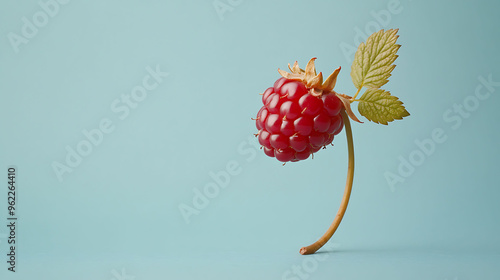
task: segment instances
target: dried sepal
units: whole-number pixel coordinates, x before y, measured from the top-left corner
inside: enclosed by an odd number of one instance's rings
[[[309,94],[310,94],[317,97],[321,97],[323,94],[323,90],[312,88],[309,90]]]
[[[332,91],[336,85],[337,77],[341,69],[341,67],[336,68],[333,73],[327,78],[323,84],[322,83],[321,89],[327,91]]]
[[[298,74],[289,73],[280,69],[278,69],[278,71],[282,77],[283,77],[287,79],[298,81],[302,81],[303,80],[303,76],[304,75]]]
[[[323,83],[323,79],[322,72],[321,72],[317,75],[308,80],[308,84],[306,86],[313,88],[319,88],[322,84]],[[319,84],[319,87],[318,86]]]
[[[298,62],[296,61],[295,60],[293,67],[290,67],[290,64],[288,64],[288,67],[292,73],[297,74],[302,74],[306,71],[302,69],[298,66]]]
[[[314,62],[316,59],[317,58],[312,58],[308,63],[306,66],[305,71],[305,80],[306,84],[310,84],[312,79],[317,75],[315,67]]]
[[[343,94],[340,94],[335,92],[336,96],[340,99],[343,104],[343,106],[345,109],[348,116],[353,120],[359,123],[364,123],[360,121],[353,112],[350,105],[351,105],[351,97],[347,95]]]
[[[289,63],[288,67],[291,73],[278,69],[278,73],[285,78],[296,81],[302,81],[306,87],[310,89],[310,93],[316,96],[320,96],[327,93],[332,92],[334,88],[336,83],[337,77],[341,69],[340,67],[335,70],[324,82],[322,72],[316,74],[315,63],[316,58],[312,58],[306,66],[305,70],[300,68],[296,60],[292,67]]]

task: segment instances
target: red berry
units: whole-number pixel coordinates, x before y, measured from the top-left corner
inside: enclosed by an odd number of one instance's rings
[[[331,144],[336,134],[340,133],[343,127],[343,122],[340,113],[343,105],[338,97],[332,92],[323,92],[321,96],[314,96],[311,88],[307,88],[303,82],[281,78],[275,82],[273,87],[268,88],[263,94],[262,101],[264,105],[257,114],[256,126],[259,131],[258,139],[263,148],[265,154],[282,162],[294,162],[307,159],[311,154],[316,152],[326,145]]]
[[[314,130],[318,131],[319,132],[324,132],[328,131],[331,122],[331,118],[328,114],[326,110],[324,110],[316,116],[313,121],[314,123]],[[265,111],[260,114],[265,119],[266,115],[267,117],[267,112],[265,108],[263,106],[263,111]]]
[[[298,133],[306,136],[310,134],[313,129],[314,123],[312,119],[310,117],[306,116],[302,116],[294,121],[294,125],[297,132]]]
[[[270,144],[273,148],[278,149],[285,149],[289,147],[289,138],[281,134],[274,134],[270,136]]]
[[[311,153],[314,153],[320,150],[321,148],[321,146],[312,146],[311,149]]]
[[[328,137],[326,141],[325,142],[325,146],[331,144],[334,138],[334,135],[332,134],[328,134]]]
[[[301,115],[301,109],[299,105],[295,102],[291,101],[284,101],[280,108],[280,115],[282,116],[286,116],[286,119],[290,120],[294,120],[295,119],[299,116]]]
[[[335,135],[339,133],[343,127],[343,123],[342,119],[340,115],[338,115],[336,116],[331,118],[330,126],[328,130],[326,131],[330,134],[331,134]]]
[[[331,117],[336,116],[339,114],[342,107],[343,106],[339,98],[334,95],[331,94],[327,94],[322,96],[324,107]]]
[[[269,156],[270,157],[275,157],[274,153],[274,149],[272,148],[264,147],[263,149],[265,154]]]
[[[260,144],[264,146],[264,147],[271,148],[270,142],[270,138],[271,134],[265,130],[260,130],[259,133],[258,139]]]
[[[337,135],[338,134],[342,131],[344,124],[343,119],[340,117],[338,122],[340,123],[337,128],[337,130],[333,132],[333,135]]]
[[[262,98],[263,104],[267,104],[267,99],[271,94],[272,93],[274,92],[272,87],[271,87],[267,89],[266,90],[263,94]]]
[[[275,152],[274,152],[276,159],[277,159],[282,162],[287,162],[293,160],[295,156],[295,152],[293,149],[289,148],[285,149],[275,149]]]
[[[267,98],[266,102],[268,103],[265,103],[266,107],[270,113],[279,113],[282,101],[279,95],[275,93],[273,93]]]
[[[287,79],[283,77],[279,79],[274,83],[273,88],[274,88],[274,92],[280,93],[281,95],[281,89],[285,83],[289,81],[288,79],[287,81]]]
[[[265,128],[268,132],[273,133],[280,133],[281,123],[282,125],[282,120],[278,114],[272,114],[268,116],[265,124]]]
[[[328,134],[324,133],[316,132],[315,130],[309,137],[309,143],[314,146],[318,146],[320,147],[326,144],[325,143],[325,142],[328,138]]]
[[[287,97],[288,100],[295,100],[308,93],[307,89],[302,83],[298,82],[292,82],[288,80],[288,83],[284,84],[281,88],[277,89],[276,86],[276,82],[275,85],[275,90],[282,94],[282,95]]]
[[[311,151],[309,150],[305,150],[301,152],[296,152],[295,155],[295,159],[299,160],[298,161],[307,159],[311,154]]]
[[[304,151],[305,149],[309,147],[309,142],[307,137],[305,136],[299,135],[295,135],[289,138],[290,145],[295,151],[300,152]]]
[[[295,132],[294,124],[293,121],[289,120],[284,120],[283,122],[282,120],[281,130],[281,134],[285,135],[286,136],[292,136]]]
[[[323,108],[323,103],[321,99],[310,94],[307,94],[302,96],[299,100],[299,105],[304,115],[313,116],[317,115],[319,111]]]
[[[262,107],[258,113],[257,115],[256,122],[256,126],[258,130],[259,130],[265,127],[265,123],[268,113],[267,109],[264,107]]]

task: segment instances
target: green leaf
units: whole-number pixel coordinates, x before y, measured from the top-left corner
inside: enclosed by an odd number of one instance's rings
[[[367,89],[364,93],[359,100],[358,109],[361,115],[367,118],[367,119],[376,123],[380,123],[386,125],[396,119],[402,119],[402,118],[410,115],[403,105],[403,103],[397,97],[393,96],[389,92],[382,89]]]
[[[390,29],[386,31],[382,30],[374,33],[367,39],[366,43],[361,43],[355,55],[355,58],[351,67],[351,77],[354,84],[357,89],[364,87],[369,88],[379,88],[387,83],[392,71],[396,67],[393,63],[398,56],[396,54],[401,45],[395,44],[399,36],[397,35],[398,29]]]

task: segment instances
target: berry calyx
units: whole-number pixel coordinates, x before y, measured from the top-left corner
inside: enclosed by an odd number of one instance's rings
[[[305,71],[298,66],[298,62],[296,60],[292,68],[289,63],[288,67],[291,73],[278,69],[278,71],[282,77],[290,80],[302,82],[310,91],[313,96],[320,96],[324,93],[328,93],[332,92],[334,88],[336,83],[337,77],[342,67],[337,68],[323,83],[323,77],[322,72],[316,74],[314,62],[317,58],[312,58],[306,66]]]

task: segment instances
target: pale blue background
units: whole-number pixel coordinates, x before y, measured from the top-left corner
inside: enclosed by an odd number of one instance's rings
[[[9,273],[5,261],[6,227],[0,226],[1,279],[120,279],[122,270],[138,279],[282,279],[291,266],[314,263],[313,257],[298,255],[299,248],[316,240],[330,224],[338,208],[344,187],[347,157],[344,131],[334,140],[335,146],[319,152],[313,160],[284,166],[259,151],[253,160],[238,152],[238,146],[251,147],[246,141],[256,130],[251,119],[261,106],[259,94],[279,78],[276,70],[297,59],[303,66],[312,57],[318,57],[317,68],[327,73],[342,65],[337,90],[353,95],[349,63],[339,46],[343,43],[354,45],[355,27],[362,29],[375,19],[371,13],[387,9],[387,1],[241,1],[220,19],[211,1],[70,1],[16,54],[7,37],[10,32],[21,33],[22,17],[30,18],[41,9],[37,1],[2,1],[0,5],[0,166],[4,175],[8,165],[18,165],[18,273]],[[412,116],[385,127],[371,123],[353,124],[356,154],[356,174],[351,203],[338,232],[322,252],[323,261],[319,261],[307,279],[499,279],[500,247],[498,159],[500,87],[454,131],[442,114],[474,93],[480,75],[500,82],[499,1],[400,1],[401,13],[393,14],[386,28],[400,28],[400,57],[387,89],[403,100]],[[66,144],[72,147],[85,138],[80,131],[96,128],[102,118],[112,119],[116,129],[60,183],[51,167],[53,161],[64,162]],[[200,189],[212,180],[208,172],[223,170],[231,159],[239,163],[242,171],[187,225],[177,207],[182,203],[191,204],[194,188]],[[416,148],[414,140],[428,138],[434,128],[442,128],[448,137],[405,182],[390,189],[383,172],[397,172],[400,156],[407,157]],[[122,121],[109,108],[112,101],[142,82],[147,66],[158,66],[171,75]],[[0,221],[3,226],[6,216],[6,177],[0,195]]]

